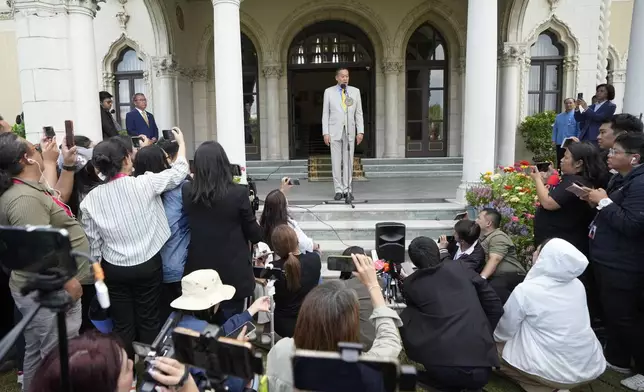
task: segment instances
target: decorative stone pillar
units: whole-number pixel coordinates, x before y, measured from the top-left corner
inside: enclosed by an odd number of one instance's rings
[[[385,75],[385,135],[385,145],[384,158],[394,158],[398,157],[398,90],[399,85],[398,80],[399,74],[404,68],[404,63],[400,60],[388,59],[384,61],[382,68]]]
[[[644,71],[644,38],[644,1],[638,0],[634,2],[628,54],[626,80],[624,100],[623,112],[632,114],[639,117],[644,111]]]
[[[159,130],[166,129],[170,129],[177,125],[176,104],[176,79],[178,70],[178,66],[175,60],[170,56],[166,57],[154,57],[152,60],[158,83],[158,87],[155,94],[155,105],[153,111]]]
[[[195,151],[200,144],[206,141],[211,140],[210,133],[208,126],[208,100],[207,77],[208,73],[206,68],[196,68],[190,71],[190,77],[192,81],[193,97],[193,111],[195,130],[194,145]]]
[[[457,200],[465,203],[465,195],[469,186],[478,182],[482,172],[493,170],[495,166],[496,98],[489,96],[497,90],[497,13],[498,7],[497,0],[482,1],[478,0],[469,0],[467,14],[467,33],[466,50],[467,62],[465,76],[464,132],[463,169],[463,175],[462,182],[457,191]],[[481,104],[483,98],[486,104]]]
[[[500,59],[500,68],[499,99],[498,118],[499,124],[498,129],[497,160],[497,164],[506,166],[514,164],[515,158],[516,134],[519,120],[520,100],[520,85],[521,65],[525,58],[526,48],[513,45],[506,44],[501,48]]]
[[[564,95],[564,99],[569,97],[576,98],[579,84],[577,79],[579,74],[578,70],[579,66],[579,61],[578,56],[574,55],[565,57],[563,62],[564,78],[563,76],[564,84],[563,89]],[[527,67],[527,72],[529,72],[529,66]]]
[[[73,118],[75,104],[72,93],[72,73],[68,51],[68,20],[66,4],[62,2],[55,4],[26,0],[16,0],[13,4],[19,74],[21,90],[22,108],[24,112],[27,139],[36,144],[41,139],[43,126],[53,126],[58,133],[60,142],[64,133],[64,121]],[[94,105],[95,112],[99,113],[98,96],[92,96],[91,100]],[[85,99],[89,99],[89,95],[83,94]]]
[[[231,163],[241,165],[243,177],[241,181],[246,182],[246,169],[243,96],[240,21],[239,9],[241,0],[212,0],[214,8],[214,61],[216,106],[217,138],[225,150]]]
[[[625,91],[626,71],[625,69],[617,69],[609,72],[609,76],[612,80],[612,83],[615,89],[615,98],[613,102],[616,106],[616,113],[621,113],[623,108]]]
[[[89,137],[93,141],[98,142],[103,139],[100,112],[98,108],[98,96],[99,92],[94,33],[94,19],[97,9],[97,3],[92,0],[67,0],[69,36],[68,47],[69,51],[72,81],[72,92],[75,114],[75,133]]]
[[[281,159],[280,146],[280,117],[279,110],[280,106],[279,97],[279,81],[283,72],[281,65],[277,64],[270,64],[263,67],[263,74],[267,82],[267,92],[266,96],[267,102],[268,132],[268,160],[277,160]]]

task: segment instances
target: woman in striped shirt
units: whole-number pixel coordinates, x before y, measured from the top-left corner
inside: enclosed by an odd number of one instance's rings
[[[147,344],[151,344],[159,331],[159,302],[162,280],[162,260],[159,252],[170,236],[170,232],[161,197],[163,193],[180,185],[188,175],[189,166],[185,156],[185,145],[182,133],[178,128],[173,128],[179,147],[178,156],[172,167],[159,173],[152,173],[134,177],[130,175],[133,167],[132,159],[123,143],[112,139],[99,143],[93,150],[93,164],[106,179],[106,183],[96,187],[84,198],[80,206],[83,226],[90,243],[90,251],[93,256],[101,259],[111,300],[111,314],[114,324],[114,331],[124,341],[129,357],[134,358],[131,343],[135,339]]]

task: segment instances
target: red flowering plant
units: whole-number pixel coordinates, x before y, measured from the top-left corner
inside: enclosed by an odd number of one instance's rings
[[[530,265],[534,248],[533,244],[534,232],[533,220],[537,205],[537,197],[534,183],[528,174],[530,167],[530,163],[526,161],[521,161],[512,166],[499,166],[495,173],[489,172],[481,174],[481,183],[468,189],[466,199],[469,205],[478,212],[485,208],[493,208],[500,212],[502,216],[501,228],[511,237],[516,247],[519,258],[526,266]]]

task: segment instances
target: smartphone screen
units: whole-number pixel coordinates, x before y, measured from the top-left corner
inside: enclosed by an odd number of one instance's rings
[[[288,185],[300,185],[300,180],[298,179],[289,179],[288,181]]]
[[[226,337],[230,337],[234,339],[238,337],[244,326],[247,328],[245,336],[249,336],[256,328],[254,324],[250,321],[247,322],[241,325],[233,331],[226,335]]]
[[[169,140],[173,140],[174,139],[174,135],[172,131],[170,130],[162,130],[163,139]]]
[[[71,246],[67,231],[42,227],[36,228],[23,228],[4,226],[0,226],[0,264],[9,269],[35,273],[42,273],[51,268],[59,268],[64,270],[66,275],[73,276],[77,271],[76,261],[70,256]]]
[[[52,138],[56,136],[56,134],[53,127],[51,126],[44,126],[43,129],[43,131],[46,137],[51,139]]]
[[[579,100],[583,100],[583,93],[578,93],[577,95],[577,99]]]
[[[65,138],[66,142],[66,146],[69,148],[73,147],[75,145],[74,136],[74,131],[73,122],[70,120],[65,120],[65,134],[66,134]]]
[[[446,236],[448,242],[454,242],[455,240],[455,236]],[[437,241],[438,242],[440,242],[440,236]]]
[[[242,173],[240,165],[234,164],[231,165],[232,175],[235,177],[239,177],[243,174]]]
[[[131,138],[133,145],[134,148],[140,148],[140,145],[141,141],[140,137],[131,137]]]
[[[468,218],[468,214],[467,212],[464,212],[457,214],[454,219],[454,220],[458,221],[459,220],[467,219]]]
[[[327,259],[327,265],[329,270],[335,271],[348,272],[352,272],[356,271],[355,265],[351,257],[352,256],[329,256]]]
[[[538,162],[540,163],[535,163],[535,165],[537,168],[539,172],[548,172],[549,169],[551,164],[549,163],[551,162]]]

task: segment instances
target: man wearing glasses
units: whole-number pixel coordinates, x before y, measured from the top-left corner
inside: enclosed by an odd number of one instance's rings
[[[98,93],[101,106],[101,122],[102,128],[103,140],[106,140],[110,138],[119,134],[121,127],[117,122],[112,115],[113,111],[112,107],[113,103],[112,95],[106,91],[102,91]]]
[[[149,139],[155,141],[158,139],[158,128],[153,115],[146,111],[147,105],[147,100],[144,94],[140,93],[136,93],[133,97],[133,101],[135,108],[126,115],[126,128],[129,135],[133,137],[141,136],[145,136]]]

